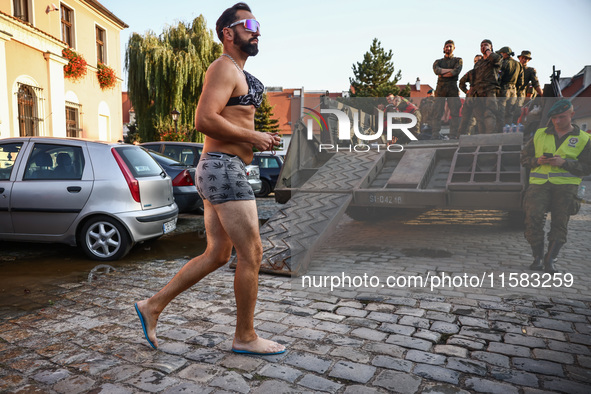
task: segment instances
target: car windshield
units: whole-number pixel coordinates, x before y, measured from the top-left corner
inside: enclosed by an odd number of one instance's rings
[[[159,163],[162,165],[173,166],[185,167],[189,167],[189,165],[183,163],[176,160],[170,158],[166,156],[153,151],[149,151],[150,155]]]
[[[156,161],[150,156],[146,150],[133,146],[123,146],[115,148],[122,158],[134,176],[134,177],[139,178],[144,177],[157,176],[161,174],[162,170]]]

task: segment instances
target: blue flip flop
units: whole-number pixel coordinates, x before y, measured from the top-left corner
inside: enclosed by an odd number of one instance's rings
[[[144,319],[138,307],[137,303],[135,303],[134,306],[140,320],[145,338],[153,349],[158,349],[148,337],[148,334],[146,328]]]
[[[231,350],[235,353],[242,354],[251,355],[264,356],[277,355],[285,353],[288,350],[286,349],[285,349],[281,351],[269,353],[264,353],[254,352],[246,350],[240,350],[232,348]]]

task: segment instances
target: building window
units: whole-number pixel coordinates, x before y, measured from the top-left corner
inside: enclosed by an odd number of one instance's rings
[[[98,62],[106,63],[105,50],[105,38],[106,40],[105,30],[101,28],[98,26],[96,26],[96,38],[97,58]]]
[[[81,137],[80,117],[81,111],[81,105],[74,103],[66,101],[65,113],[66,117],[66,125],[67,137],[77,138]]]
[[[74,28],[73,24],[74,20],[73,21],[74,15],[73,10],[69,8],[62,3],[60,6],[61,20],[62,36],[62,40],[67,43],[69,47],[74,47]]]
[[[22,20],[22,21],[30,23],[31,22],[29,14],[29,0],[13,0],[14,12],[14,16],[17,18]]]
[[[17,99],[18,109],[18,120],[20,136],[39,136],[40,123],[44,121],[39,115],[39,108],[42,108],[43,93],[43,89],[24,84],[18,83]]]

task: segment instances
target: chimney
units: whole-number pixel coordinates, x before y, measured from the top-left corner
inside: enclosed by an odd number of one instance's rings
[[[420,91],[421,89],[421,85],[419,77],[418,76],[415,83],[416,91]]]

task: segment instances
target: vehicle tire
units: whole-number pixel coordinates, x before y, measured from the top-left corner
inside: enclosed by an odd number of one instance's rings
[[[267,197],[271,192],[272,191],[269,182],[263,179],[261,179],[262,184],[259,192],[254,194],[257,197]]]
[[[90,219],[84,224],[80,232],[79,244],[88,257],[95,260],[104,261],[110,261],[117,260],[123,257],[128,253],[132,246],[130,237],[124,226],[116,220],[107,216],[98,216]]]

